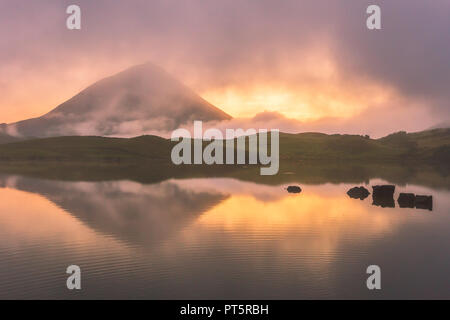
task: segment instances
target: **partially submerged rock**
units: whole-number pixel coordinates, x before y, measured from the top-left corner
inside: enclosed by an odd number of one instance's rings
[[[433,206],[432,203],[432,196],[416,195],[415,198],[415,207],[418,209],[427,209],[431,211],[432,211]]]
[[[412,193],[400,193],[399,197],[397,201],[399,205],[400,208],[414,208],[415,206],[415,200],[416,196]]]
[[[395,206],[395,202],[393,196],[395,190],[395,186],[393,185],[376,185],[378,186],[373,186],[373,195],[372,193],[373,201],[373,205],[377,206],[394,208]]]
[[[303,190],[298,186],[288,186],[287,189],[288,192],[291,193],[299,193]]]
[[[393,197],[393,196],[395,189],[395,185],[377,185],[372,187],[373,189],[373,195],[379,197]]]
[[[362,186],[358,187],[354,187],[347,191],[348,196],[354,199],[358,199],[363,200],[368,197],[368,196],[370,193],[367,189]]]

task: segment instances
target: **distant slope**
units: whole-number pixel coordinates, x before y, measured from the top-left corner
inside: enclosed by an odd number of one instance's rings
[[[21,139],[17,137],[12,136],[5,133],[0,132],[0,144],[15,142],[20,141]]]
[[[437,129],[441,129],[450,128],[450,121],[444,121],[440,122],[436,124],[429,128],[427,129],[430,130]]]
[[[450,164],[450,128],[443,128],[439,129],[436,129],[412,133],[400,132],[392,134],[378,140],[384,145],[394,148],[402,152],[403,157],[426,159],[431,161]]]
[[[280,140],[280,154],[282,159],[299,160],[345,160],[349,159],[354,160],[384,160],[397,159],[401,153],[397,150],[375,140],[370,139],[357,135],[330,135],[319,133],[303,133],[299,134],[283,134]]]
[[[171,141],[155,136],[143,136],[131,139],[117,138],[109,138],[90,136],[71,136],[67,137],[57,137],[27,140],[19,142],[0,145],[0,161],[51,161],[74,162],[102,162],[107,161],[138,162],[148,160],[165,160],[170,159],[170,146]]]
[[[79,135],[96,135],[100,136],[117,135],[135,136],[151,130],[156,131],[167,131],[176,129],[182,124],[198,120],[204,121],[230,119],[230,116],[206,101],[160,68],[148,63],[130,68],[113,76],[100,80],[43,116],[7,125],[3,132],[9,129],[14,130],[19,136],[30,137],[28,136],[41,137]]]
[[[407,134],[403,133],[398,133],[376,140],[354,135],[329,135],[317,133],[288,134],[280,133],[280,160],[299,161],[348,161],[371,162],[418,162],[437,163],[449,165],[450,161],[450,129],[437,129],[435,130]],[[170,163],[170,156],[171,148],[175,143],[169,140],[154,136],[142,136],[135,138],[129,139],[94,137],[60,137],[31,140],[0,145],[0,161],[55,161],[92,162],[113,161],[122,163],[148,161],[162,161]]]
[[[318,133],[305,133],[292,135],[284,134],[280,142],[280,156],[285,159],[320,160],[334,159],[345,160],[378,161],[416,161],[443,162],[450,159],[449,153],[450,149],[450,129],[436,129],[415,133],[409,133],[401,132],[390,135],[380,139],[371,139],[357,135],[329,135]]]

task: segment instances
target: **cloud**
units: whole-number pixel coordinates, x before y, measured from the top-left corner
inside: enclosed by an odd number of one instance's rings
[[[400,130],[399,129],[411,132],[429,129],[434,120],[427,120],[428,113],[419,107],[412,113],[410,108],[396,109],[386,107],[366,110],[357,116],[344,119],[336,117],[323,118],[318,120],[305,122],[295,119],[289,118],[278,112],[264,111],[255,115],[254,117],[242,118],[234,118],[229,120],[215,121],[207,121],[202,123],[203,134],[208,129],[214,128],[220,130],[225,138],[226,129],[242,129],[244,130],[253,129],[257,130],[262,129],[277,129],[285,133],[319,132],[329,134],[346,134],[369,135],[373,138],[379,138]],[[115,133],[110,136],[116,137],[135,137],[143,134],[158,135],[166,138],[170,138],[173,131],[153,126],[153,120],[136,120],[131,122],[127,122],[115,127]],[[193,122],[188,122],[179,127],[186,129],[194,136],[194,129]],[[418,122],[424,123],[421,127],[417,127]],[[83,132],[80,127],[79,132]],[[156,121],[161,123],[161,120]]]
[[[351,126],[365,113],[370,113],[374,122],[391,130],[389,121],[384,121],[387,107],[400,118],[408,117],[407,126],[418,129],[434,123],[450,120],[449,105],[450,93],[446,87],[450,81],[450,42],[448,38],[450,3],[446,0],[427,2],[420,0],[377,1],[382,10],[382,31],[369,31],[365,26],[365,9],[372,1],[255,0],[229,1],[177,0],[131,1],[81,0],[77,2],[82,9],[82,30],[78,32],[65,29],[65,9],[71,1],[2,1],[0,13],[0,87],[4,93],[0,99],[3,121],[13,121],[44,113],[98,79],[149,59],[163,67],[211,102],[238,117],[251,117],[263,110],[282,113],[289,118],[313,122],[320,118],[342,118],[337,122]],[[274,92],[291,97],[285,101],[270,103]],[[225,98],[227,93],[237,98],[228,104]],[[262,91],[262,97],[269,101],[257,100]]]
[[[336,117],[324,118],[318,120],[305,122],[286,117],[280,113],[265,111],[250,118],[237,118],[216,122],[208,122],[203,125],[204,129],[211,128],[217,128],[223,132],[227,129],[236,129],[241,128],[246,130],[252,128],[257,129],[276,129],[286,133],[319,132],[330,134],[348,134],[369,135],[373,138],[378,138],[400,130],[400,128],[409,132],[428,129],[432,120],[426,121],[427,113],[418,107],[413,113],[409,108],[397,109],[393,109],[386,107],[381,109],[367,110],[357,116],[344,119]],[[418,128],[416,123],[422,120],[423,126]],[[192,127],[188,127],[192,132]]]

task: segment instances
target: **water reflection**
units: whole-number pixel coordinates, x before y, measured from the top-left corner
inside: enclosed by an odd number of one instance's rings
[[[301,194],[286,193],[286,185],[270,186],[230,179],[175,179],[148,185],[127,181],[91,182],[68,182],[44,180],[13,176],[2,176],[0,182],[0,297],[75,298],[269,298],[370,298],[371,294],[365,287],[365,266],[375,262],[383,267],[383,282],[393,286],[375,297],[421,297],[426,294],[450,298],[448,270],[450,259],[446,254],[450,248],[449,192],[411,185],[396,188],[394,197],[405,191],[421,194],[434,194],[435,206],[433,214],[424,214],[424,210],[372,206],[370,198],[356,201],[345,194],[353,185],[345,184],[303,185]],[[80,293],[71,293],[64,290],[65,266],[78,263],[82,268],[84,285]],[[387,182],[373,179],[365,187]],[[411,277],[428,279],[411,282]]]
[[[96,182],[66,182],[13,177],[2,180],[5,187],[40,194],[94,230],[128,242],[150,245],[161,241],[188,225],[199,215],[209,208],[214,206],[227,197],[227,195],[205,191],[199,192],[181,188],[174,183],[164,182],[154,185],[144,185],[130,181]],[[26,204],[29,210],[33,210],[34,206]]]

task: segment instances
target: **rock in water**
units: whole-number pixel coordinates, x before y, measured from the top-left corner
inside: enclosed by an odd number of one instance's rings
[[[303,190],[298,186],[288,186],[287,191],[290,193],[299,193]]]
[[[372,187],[373,189],[373,194],[374,196],[385,197],[393,197],[393,196],[395,189],[395,185],[377,185]]]
[[[427,209],[431,211],[432,211],[433,206],[432,205],[432,196],[416,195],[415,200],[415,207],[418,209]]]
[[[367,198],[370,193],[367,189],[361,186],[359,187],[355,187],[350,189],[347,193],[351,198],[356,199],[365,200],[363,199]]]
[[[414,208],[415,206],[415,195],[412,193],[400,193],[399,197],[397,201],[399,205],[400,208]]]
[[[395,186],[393,185],[376,185],[378,186],[373,186],[373,195],[372,193],[373,201],[373,205],[377,206],[394,208],[395,207],[395,203],[393,197],[394,192],[395,190]]]

